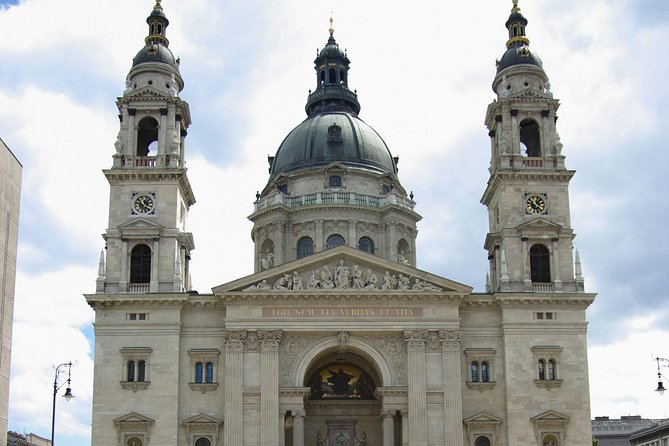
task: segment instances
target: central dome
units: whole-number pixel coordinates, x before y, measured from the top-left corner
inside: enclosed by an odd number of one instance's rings
[[[349,166],[367,169],[383,173],[397,173],[396,163],[381,136],[371,127],[352,113],[344,111],[333,111],[317,114],[309,117],[289,133],[280,146],[274,158],[270,171],[272,177],[278,174],[322,167],[334,162],[338,162]]]

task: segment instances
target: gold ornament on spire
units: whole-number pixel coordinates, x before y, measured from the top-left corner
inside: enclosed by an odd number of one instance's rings
[[[518,6],[518,0],[513,0],[513,5],[514,5],[511,11],[513,13],[515,13],[520,11],[520,8]]]
[[[154,10],[162,10],[162,6],[161,4],[162,0],[156,0],[156,5],[154,6]]]
[[[329,20],[330,24],[329,32],[332,37],[334,32],[333,24],[333,20],[332,13],[331,11],[331,16]]]

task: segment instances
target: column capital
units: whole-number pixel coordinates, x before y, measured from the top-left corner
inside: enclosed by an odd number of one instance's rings
[[[427,340],[429,331],[427,330],[408,330],[404,332],[404,338],[407,345],[407,349],[410,351],[425,351],[425,344]]]
[[[460,350],[460,343],[462,336],[462,330],[439,330],[439,336],[441,341],[443,345],[444,350],[455,351]]]
[[[261,344],[261,351],[274,351],[278,350],[279,345],[281,341],[283,334],[282,330],[273,330],[269,331],[259,330],[258,329],[257,336]]]
[[[290,412],[293,417],[299,418],[303,418],[306,416],[306,412],[303,410],[291,410]]]
[[[392,410],[387,410],[387,409],[382,411],[381,416],[383,420],[393,419],[393,418],[395,415],[396,411]]]
[[[244,330],[231,330],[223,332],[223,338],[226,351],[243,352],[243,345],[246,339],[247,332]]]

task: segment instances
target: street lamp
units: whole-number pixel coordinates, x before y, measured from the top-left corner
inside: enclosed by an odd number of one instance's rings
[[[657,358],[653,358],[657,361],[658,386],[656,390],[661,396],[665,391],[666,389],[664,388],[662,380],[663,375],[661,373],[661,368],[660,361],[664,362],[668,365],[664,365],[663,367],[669,367],[669,359],[664,358],[660,357],[655,357]]]
[[[71,361],[67,363],[63,363],[56,367],[54,380],[53,391],[52,421],[51,438],[51,446],[55,445],[54,444],[55,422],[56,400],[57,392],[67,383],[66,391],[62,396],[69,402],[74,396],[70,388],[71,380],[71,371],[72,363]],[[67,368],[67,380],[63,382],[59,385],[58,381],[59,381],[60,374],[65,372]]]

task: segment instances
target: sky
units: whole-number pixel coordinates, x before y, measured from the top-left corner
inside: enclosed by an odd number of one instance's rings
[[[267,155],[273,155],[286,134],[303,120],[308,90],[316,87],[313,61],[317,49],[327,42],[330,12],[334,15],[335,36],[352,61],[348,85],[358,91],[362,118],[380,133],[399,162],[399,176],[405,188],[414,192],[420,214],[417,267],[484,291],[487,257],[483,244],[487,230],[487,211],[479,202],[488,178],[489,140],[483,121],[488,104],[494,99],[491,84],[507,38],[505,26],[512,0],[389,2],[378,0],[301,1],[163,0],[172,52],[181,58],[181,70],[186,86],[180,96],[189,102],[193,119],[187,139],[187,166],[197,202],[191,209],[188,223],[196,244],[191,265],[194,288],[201,292],[253,272],[250,214],[256,194],[267,182]],[[90,1],[86,0],[0,0],[0,136],[24,165],[15,303],[9,429],[49,437],[54,366],[72,360],[72,402],[58,401],[56,444],[90,445],[93,314],[81,294],[94,292],[98,261],[107,222],[109,188],[101,170],[110,167],[119,125],[115,100],[122,94],[132,58],[142,47],[153,0]],[[570,184],[570,206],[588,291],[599,295],[587,312],[589,322],[588,349],[592,416],[640,415],[646,418],[669,418],[669,395],[657,396],[655,355],[669,357],[668,232],[669,212],[666,181],[669,161],[665,131],[669,128],[666,44],[669,39],[669,3],[665,0],[520,0],[532,49],[540,55],[555,97],[561,99],[558,127],[568,168],[578,171]]]

